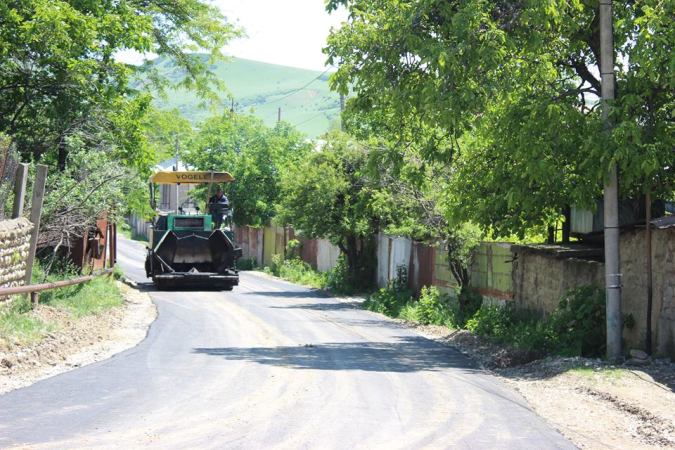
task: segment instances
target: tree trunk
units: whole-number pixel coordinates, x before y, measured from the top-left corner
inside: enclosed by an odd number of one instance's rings
[[[58,145],[57,164],[57,168],[59,172],[65,171],[66,167],[67,155],[67,151],[64,138],[62,137],[59,141]]]
[[[547,243],[550,244],[555,244],[555,232],[556,230],[554,226],[549,226],[548,228],[548,232]]]
[[[571,209],[568,205],[563,209],[564,221],[562,227],[562,244],[566,244],[570,243],[571,225]]]

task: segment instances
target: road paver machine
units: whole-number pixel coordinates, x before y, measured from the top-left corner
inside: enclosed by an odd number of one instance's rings
[[[236,267],[236,260],[242,255],[242,250],[235,245],[230,210],[219,205],[212,205],[209,212],[208,200],[212,185],[233,182],[234,178],[226,172],[168,171],[158,171],[150,177],[151,202],[153,209],[157,210],[155,198],[155,185],[208,184],[207,205],[207,214],[200,213],[200,208],[190,200],[191,205],[176,206],[175,211],[159,211],[153,221],[149,238],[149,246],[145,266],[147,277],[152,279],[158,289],[186,288],[188,287],[230,290],[239,283],[239,277]],[[215,228],[213,224],[223,222],[224,226]],[[176,189],[176,203],[179,196]],[[215,215],[224,215],[218,218],[214,219]]]

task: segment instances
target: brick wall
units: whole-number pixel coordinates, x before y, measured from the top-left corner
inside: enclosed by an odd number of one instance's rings
[[[0,221],[0,287],[9,287],[22,285],[25,275],[26,264],[29,248],[30,236],[33,226],[26,218],[19,218],[10,220]]]

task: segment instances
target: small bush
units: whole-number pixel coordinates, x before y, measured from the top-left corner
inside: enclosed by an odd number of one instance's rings
[[[265,272],[292,282],[315,288],[321,289],[327,287],[327,275],[313,270],[311,266],[298,258],[283,260],[281,255],[274,255],[272,259],[272,265],[265,268]]]
[[[416,314],[421,324],[446,325],[454,326],[455,321],[456,309],[451,308],[449,299],[446,295],[441,295],[436,287],[423,287],[419,299],[416,304]]]
[[[600,288],[593,286],[586,286],[570,290],[564,295],[555,311],[549,318],[549,323],[552,333],[558,336],[557,352],[565,355],[600,356],[604,354],[606,342],[606,312],[604,292]]]
[[[338,259],[336,266],[327,273],[327,287],[338,293],[350,295],[357,291],[350,276],[348,266],[345,258],[342,254]]]
[[[605,348],[605,302],[603,292],[598,287],[586,286],[568,291],[563,297],[555,311],[545,320],[534,314],[516,310],[510,307],[485,306],[479,309],[473,317],[466,322],[466,328],[471,332],[494,339],[499,342],[510,344],[518,348],[539,354],[552,353],[568,356],[602,356]]]
[[[460,292],[458,296],[458,304],[453,317],[455,326],[461,328],[465,327],[467,321],[475,315],[481,308],[483,301],[482,295],[476,290],[469,287],[465,287]]]
[[[466,322],[466,329],[479,335],[493,337],[501,340],[507,337],[514,323],[513,312],[511,308],[494,306],[483,306]]]
[[[241,258],[236,261],[236,266],[238,270],[242,271],[253,270],[257,268],[257,262],[255,258]]]
[[[384,314],[393,317],[399,317],[403,308],[412,303],[412,294],[409,290],[397,291],[389,287],[386,288],[382,288],[368,297],[364,303],[366,309]]]

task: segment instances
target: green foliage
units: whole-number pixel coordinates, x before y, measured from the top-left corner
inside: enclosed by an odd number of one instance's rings
[[[337,245],[345,256],[351,280],[350,284],[356,287],[366,287],[373,278],[374,237],[378,230],[378,221],[370,206],[375,185],[368,175],[368,151],[365,145],[339,132],[326,135],[326,141],[322,151],[312,153],[303,161],[289,167],[281,183],[277,222],[292,224],[297,231],[308,237],[315,238],[325,238]]]
[[[40,296],[40,304],[67,311],[74,317],[78,318],[93,314],[100,314],[111,308],[122,306],[123,302],[122,294],[115,282],[115,278],[104,276],[95,279],[87,283],[42,292]],[[41,340],[46,334],[57,329],[57,324],[43,321],[31,315],[32,305],[28,296],[24,295],[15,297],[11,302],[0,305],[0,346],[3,342],[10,343],[28,343]],[[77,273],[71,263],[64,259],[57,259],[52,262],[39,260],[34,267],[33,283],[53,282],[76,277]]]
[[[148,96],[134,97],[135,91],[129,85],[130,76],[138,69],[115,60],[120,51],[131,51],[171,56],[185,75],[176,84],[196,90],[202,97],[211,98],[219,84],[209,71],[209,64],[220,58],[222,46],[239,32],[228,24],[215,6],[201,0],[149,1],[132,0],[128,1],[23,0],[16,2],[3,2],[0,9],[0,130],[10,135],[25,159],[50,158],[60,170],[65,166],[67,151],[61,145],[65,139],[76,134],[86,137],[95,147],[103,133],[108,135],[107,143],[119,146],[122,163],[137,160],[140,148],[138,137],[142,109],[149,104]],[[168,86],[168,82],[149,67],[143,67],[155,86]],[[210,55],[206,59],[193,53],[202,50]]]
[[[357,285],[354,285],[352,276],[350,274],[346,259],[344,255],[340,255],[337,262],[336,266],[327,272],[327,278],[326,283],[328,288],[332,291],[339,294],[350,295],[355,293],[362,289]]]
[[[313,270],[308,264],[301,260],[296,258],[283,260],[282,255],[273,255],[272,265],[265,270],[273,275],[298,284],[318,289],[323,289],[328,286],[327,279],[328,275]]]
[[[399,317],[403,309],[412,302],[411,292],[406,290],[402,291],[395,290],[390,287],[385,288],[381,288],[373,294],[369,296],[363,304],[366,309],[393,317]],[[408,310],[407,314],[411,314]]]
[[[329,0],[329,11],[343,4],[350,13],[350,21],[330,34],[326,51],[329,62],[340,68],[331,78],[332,87],[341,92],[355,91],[344,115],[348,130],[361,138],[376,137],[391,143],[386,155],[400,173],[440,174],[432,178],[442,195],[432,195],[452,227],[470,220],[494,236],[523,235],[532,227],[544,227],[559,220],[563,209],[572,204],[590,207],[600,193],[609,163],[617,162],[621,168],[623,195],[635,195],[648,188],[658,195],[671,195],[675,184],[672,152],[675,142],[672,116],[675,76],[664,75],[662,67],[673,67],[675,35],[672,29],[673,2],[642,0],[614,5],[616,51],[622,63],[617,65],[617,101],[611,105],[614,127],[610,136],[603,132],[598,111],[600,82],[596,74],[599,54],[598,2],[566,1],[487,2],[482,0],[387,2],[375,0]]]
[[[420,294],[416,307],[417,312],[416,315],[419,319],[419,322],[423,324],[446,325],[453,326],[455,323],[454,316],[454,312],[450,305],[449,297],[445,295],[441,295],[436,287],[423,287]]]
[[[87,315],[98,314],[112,308],[122,306],[123,299],[121,294],[113,279],[108,277],[99,277],[87,283],[60,289],[45,297],[40,301],[48,305],[67,310],[76,317],[82,317]]]
[[[299,133],[286,124],[281,123],[272,128],[268,128],[258,119],[252,116],[235,114],[229,112],[217,117],[212,117],[199,126],[199,131],[189,145],[189,149],[185,156],[186,161],[198,169],[228,171],[235,177],[235,182],[222,187],[234,208],[234,222],[241,225],[260,226],[268,225],[275,213],[275,206],[280,194],[280,187],[286,168],[297,165],[309,152],[311,147]]]
[[[593,286],[585,286],[568,291],[561,300],[557,309],[550,317],[550,323],[552,330],[558,337],[558,351],[565,354],[591,356],[603,356],[606,340],[606,329],[605,322],[606,318],[605,295],[601,289]]]
[[[535,354],[541,356],[547,353],[552,353],[570,356],[603,356],[605,346],[605,308],[603,291],[596,287],[586,286],[568,291],[563,297],[555,311],[547,318],[521,311],[517,311],[511,307],[482,306],[466,324],[467,329],[475,333]]]
[[[142,127],[147,144],[151,149],[155,159],[157,162],[174,157],[176,143],[178,143],[179,150],[183,151],[188,148],[194,132],[190,123],[177,109],[169,110],[160,110],[153,108],[149,108],[142,120]]]
[[[40,247],[67,246],[73,237],[82,235],[83,231],[94,224],[96,219],[106,213],[110,221],[121,221],[121,217],[131,209],[142,212],[147,209],[147,189],[134,170],[116,164],[114,156],[107,152],[88,149],[82,142],[71,137],[67,141],[69,152],[66,168],[62,172],[54,171],[49,173],[40,229]]]
[[[0,305],[0,347],[4,344],[12,343],[16,342],[21,343],[30,343],[38,340],[53,329],[50,325],[28,314],[31,309],[30,299],[25,296],[15,298],[10,304]]]
[[[244,271],[253,270],[257,268],[257,262],[255,258],[239,258],[236,262],[236,266],[237,270]]]

